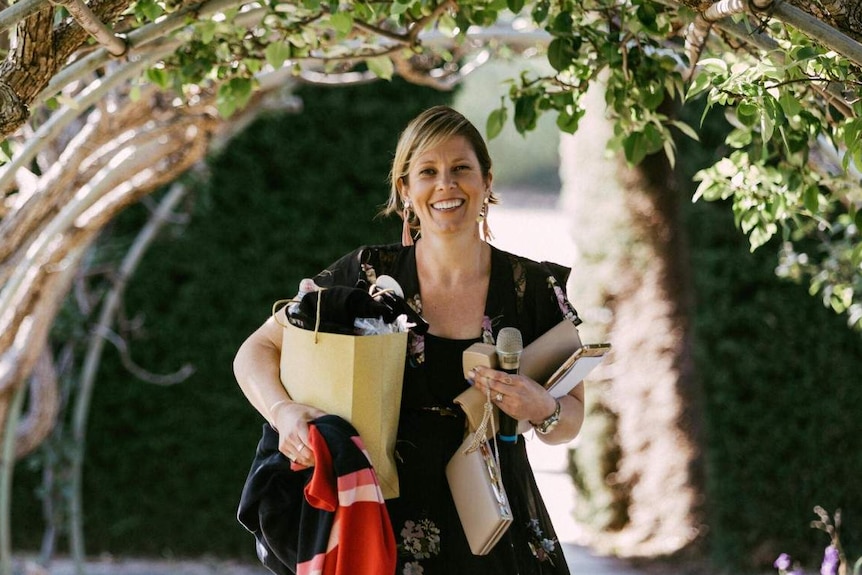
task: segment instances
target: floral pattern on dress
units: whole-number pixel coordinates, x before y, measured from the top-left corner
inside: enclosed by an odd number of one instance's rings
[[[557,301],[559,307],[565,318],[572,322],[577,326],[582,322],[573,306],[569,301],[563,289],[562,289],[553,275],[549,275],[547,279],[549,287],[552,289]]]
[[[483,343],[494,345],[495,343],[495,339],[493,335],[493,323],[491,319],[486,315],[484,315],[482,325],[482,339]]]
[[[411,366],[416,367],[424,363],[424,346],[425,344],[424,335],[416,333],[413,329],[408,332],[408,346],[407,355],[408,361]],[[404,300],[412,310],[421,316],[422,312],[422,305],[419,293]]]
[[[400,533],[403,542],[399,545],[399,550],[402,556],[406,556],[412,559],[404,564],[402,575],[421,575],[425,572],[420,562],[440,553],[440,531],[434,522],[429,519],[422,519],[418,521],[407,520]]]
[[[549,539],[545,537],[538,519],[532,519],[527,523],[528,533],[528,544],[533,555],[541,562],[547,561],[554,565],[550,555],[556,550],[556,539]]]

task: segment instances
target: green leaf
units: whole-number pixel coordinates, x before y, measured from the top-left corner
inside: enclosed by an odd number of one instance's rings
[[[730,132],[724,141],[731,147],[737,149],[741,149],[750,145],[752,141],[752,131],[749,129],[741,129],[737,128]]]
[[[289,43],[281,42],[273,42],[266,47],[265,56],[267,63],[275,69],[281,68],[286,60],[290,58],[291,54],[291,46]]]
[[[492,111],[489,115],[486,124],[486,133],[489,140],[496,138],[500,134],[504,127],[507,120],[508,113],[507,109],[504,105]]]
[[[744,101],[737,106],[736,113],[737,119],[744,125],[749,127],[755,125],[762,114],[760,108],[750,101]]]
[[[573,20],[570,12],[561,12],[554,18],[549,30],[550,34],[566,36],[572,34],[573,26]]]
[[[439,30],[444,34],[450,37],[455,37],[458,30],[460,30],[456,20],[448,13],[444,13],[439,17],[437,25]]]
[[[570,111],[568,107],[559,112],[556,122],[556,124],[560,130],[566,133],[573,134],[577,131],[579,124],[579,120],[584,116],[584,110],[578,107]]]
[[[201,42],[205,45],[211,43],[215,35],[217,28],[217,23],[212,20],[204,20],[198,27],[200,35]]]
[[[653,32],[657,32],[656,23],[656,18],[657,14],[654,5],[650,3],[643,3],[636,9],[636,16],[646,30]]]
[[[623,139],[623,148],[626,159],[631,165],[637,165],[643,160],[647,153],[647,144],[643,134],[639,132],[635,132]]]
[[[339,35],[341,37],[345,36],[353,29],[353,16],[348,12],[344,11],[340,11],[335,13],[330,17],[330,21],[333,27]]]
[[[541,0],[537,2],[532,11],[532,15],[534,22],[538,25],[540,25],[547,19],[550,8],[550,3],[546,0]],[[521,0],[515,0],[516,2]],[[511,11],[511,4],[510,9]]]
[[[3,140],[0,144],[0,163],[6,163],[11,161],[14,154],[9,140]]]
[[[510,11],[514,14],[518,14],[523,8],[525,4],[525,0],[507,0],[506,4]]]
[[[247,104],[251,97],[253,92],[253,81],[248,78],[232,78],[229,83],[231,91],[236,102],[236,108],[243,108]]]
[[[649,110],[654,110],[658,108],[665,99],[665,93],[662,85],[660,84],[650,83],[642,92],[642,105]]]
[[[390,7],[389,13],[393,16],[398,16],[403,14],[407,12],[410,8],[410,4],[406,3],[394,2]]]
[[[236,100],[231,90],[229,83],[220,85],[217,93],[216,104],[217,109],[221,117],[226,119],[231,117],[237,108]]]
[[[665,139],[665,135],[663,131],[653,123],[645,125],[644,132],[644,139],[647,154],[652,154],[657,152],[662,149]]]
[[[391,80],[394,72],[394,66],[392,60],[386,56],[377,56],[379,57],[370,58],[365,61],[369,70],[373,72],[379,78],[387,80]]]
[[[844,127],[844,142],[847,147],[852,149],[855,146],[859,146],[860,131],[862,133],[862,120],[858,119],[847,121]]]
[[[671,170],[675,167],[676,158],[675,151],[675,146],[673,140],[669,139],[664,141],[663,147],[665,152],[665,154],[668,159]]]
[[[712,79],[709,74],[700,71],[694,78],[684,98],[688,100],[697,95],[712,87]]]
[[[167,88],[170,84],[170,74],[163,68],[151,68],[146,71],[146,76],[148,80],[163,89]]]
[[[750,251],[753,252],[759,247],[763,245],[769,241],[777,231],[777,226],[773,223],[765,224],[761,222],[752,228],[749,235]]]
[[[537,123],[538,116],[537,111],[537,101],[538,97],[535,95],[526,95],[519,98],[515,101],[515,108],[514,123],[518,132],[522,134],[534,129]]]
[[[135,6],[135,13],[139,21],[154,21],[164,13],[164,9],[155,0],[139,0]]]
[[[796,97],[792,94],[785,91],[780,96],[779,102],[786,117],[792,117],[797,115],[802,111],[802,107]]]
[[[561,38],[557,37],[552,40],[548,47],[547,54],[548,62],[555,70],[560,71],[566,70],[572,63],[577,55],[569,38]]]
[[[679,130],[685,135],[695,141],[699,141],[699,136],[693,127],[681,121],[671,121],[671,124]]]
[[[812,186],[807,187],[804,192],[804,204],[806,209],[813,213],[817,213],[819,209],[819,191],[816,186]]]

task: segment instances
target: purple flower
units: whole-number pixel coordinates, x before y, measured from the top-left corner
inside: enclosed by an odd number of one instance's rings
[[[829,545],[825,550],[820,572],[821,575],[837,575],[840,562],[840,558],[838,550],[834,545]]]
[[[791,568],[792,563],[792,559],[787,553],[781,553],[774,563],[774,567],[781,571],[786,571]]]

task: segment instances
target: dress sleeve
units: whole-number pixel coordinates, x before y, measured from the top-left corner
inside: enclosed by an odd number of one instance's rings
[[[582,322],[575,308],[568,299],[565,288],[570,272],[569,268],[549,262],[529,262],[526,266],[526,283],[524,291],[524,304],[523,311],[526,316],[523,321],[531,327],[529,341],[534,340],[558,324],[562,320],[567,319],[577,326]]]

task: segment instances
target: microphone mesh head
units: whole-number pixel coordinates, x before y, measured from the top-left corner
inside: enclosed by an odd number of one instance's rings
[[[496,351],[500,353],[509,354],[516,354],[523,351],[523,345],[522,334],[517,328],[511,327],[505,327],[499,331],[496,342]]]

